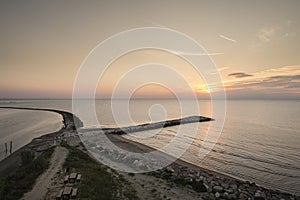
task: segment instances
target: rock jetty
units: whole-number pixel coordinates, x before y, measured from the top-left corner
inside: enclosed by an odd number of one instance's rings
[[[92,129],[87,129],[84,131],[98,130],[102,130],[104,133],[109,134],[116,134],[121,135],[129,133],[138,132],[149,130],[157,129],[162,128],[184,124],[199,122],[204,122],[213,121],[213,119],[211,118],[200,116],[188,116],[190,117],[186,117],[178,119],[168,120],[159,122],[149,123],[119,128],[112,128]]]

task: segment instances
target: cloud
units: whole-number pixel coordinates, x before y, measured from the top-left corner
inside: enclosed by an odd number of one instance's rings
[[[228,74],[228,76],[235,78],[227,78],[223,77],[222,83],[212,83],[200,84],[196,85],[195,89],[199,92],[207,91],[209,86],[209,92],[217,95],[221,88],[224,87],[228,98],[239,99],[300,99],[300,65],[296,65],[294,66],[286,66],[275,68],[254,72],[250,74],[239,72]],[[222,68],[219,70],[224,70],[227,68],[223,69]],[[216,72],[217,70],[213,71]]]
[[[261,28],[258,32],[257,35],[256,35],[259,40],[265,43],[270,42],[273,38],[274,37],[276,32],[275,29],[276,28],[270,27],[263,27],[265,28]]]
[[[228,76],[236,78],[240,78],[249,77],[253,76],[253,75],[240,72],[236,73],[234,73],[228,74]]]
[[[258,39],[252,44],[251,44],[249,48],[252,50],[256,50],[258,48],[262,46],[262,44],[266,44],[271,42],[274,41],[284,40],[287,38],[294,37],[296,34],[294,29],[293,28],[293,23],[291,20],[287,20],[287,21],[275,24],[262,27],[257,30],[255,36]]]
[[[287,75],[285,76],[274,76],[268,77],[258,80],[253,80],[235,83],[228,87],[228,88],[233,89],[267,89],[271,88],[275,89],[275,88],[279,89],[296,88],[300,88],[300,75]]]
[[[168,27],[162,24],[156,22],[150,21],[148,22],[153,25],[155,26],[153,27],[167,28],[168,28]]]
[[[219,67],[217,71],[219,72],[229,69],[229,67],[221,67],[220,69]]]
[[[228,95],[233,98],[279,98],[300,99],[300,93],[299,91],[300,87],[300,65],[295,66],[288,66],[277,68],[270,69],[254,73],[246,79],[236,79],[225,81],[224,84]]]
[[[174,51],[170,51],[173,53],[179,55],[195,56],[212,56],[223,55],[224,53],[217,52],[213,53],[196,53],[190,52]]]
[[[219,34],[219,38],[220,37],[228,41],[236,43],[237,41],[233,39],[228,37],[221,34]]]
[[[268,87],[272,87],[289,88],[300,88],[300,75],[284,75],[280,76],[272,76],[261,81],[260,86]]]
[[[229,69],[229,67],[220,67],[222,68],[218,68],[214,70],[208,72],[208,73],[213,75],[216,74],[217,74],[225,70]]]

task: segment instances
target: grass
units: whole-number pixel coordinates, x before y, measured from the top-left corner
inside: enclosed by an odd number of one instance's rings
[[[158,190],[154,188],[154,189],[151,190],[152,193],[156,192]]]
[[[129,176],[135,176],[135,174],[133,173],[128,173]]]
[[[0,199],[7,200],[12,200],[19,199],[27,192],[31,190],[36,180],[49,166],[49,160],[55,148],[51,148],[46,151],[36,158],[34,158],[34,152],[27,150],[21,153],[21,158],[22,162],[21,166],[17,169],[15,173],[4,178],[0,178]]]
[[[106,166],[99,163],[87,154],[78,149],[74,147],[68,146],[67,144],[63,144],[64,147],[68,148],[69,152],[63,167],[82,174],[82,178],[81,183],[75,186],[79,188],[79,198],[82,199],[96,200],[101,199],[109,200],[112,199],[137,199],[135,191],[125,179],[122,175],[117,174],[114,170],[110,169]]]

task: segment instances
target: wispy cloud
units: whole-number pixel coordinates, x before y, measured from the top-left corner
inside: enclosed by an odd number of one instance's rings
[[[229,67],[220,67],[222,68],[218,68],[218,70],[219,72],[229,69]]]
[[[249,96],[262,97],[267,97],[271,94],[272,95],[276,94],[277,96],[281,94],[284,99],[285,95],[290,98],[299,98],[300,80],[300,65],[295,66],[287,66],[278,68],[270,69],[250,74],[240,73],[233,73],[228,75],[239,78],[240,77],[244,79],[236,79],[225,81],[224,84],[229,94],[236,96],[234,97],[239,97],[239,95]]]
[[[283,22],[276,24],[269,25],[267,26],[261,27],[257,30],[255,35],[254,35],[256,39],[250,45],[248,50],[255,51],[259,48],[274,41],[279,41],[283,42],[287,38],[293,37],[296,35],[294,31],[292,26],[293,22],[290,20],[285,21],[287,22]]]
[[[228,74],[228,76],[236,78],[240,78],[249,77],[253,76],[253,75],[240,72],[236,72],[238,73],[232,73]]]
[[[274,27],[264,27],[259,30],[258,31],[256,35],[259,40],[265,43],[270,42],[274,37],[276,33],[276,31]]]
[[[189,52],[176,51],[172,51],[170,52],[178,55],[196,56],[213,56],[222,55],[225,54],[220,52],[210,53],[205,53],[207,52],[203,53],[199,53]]]
[[[217,68],[217,69],[209,72],[209,74],[216,74],[226,70],[230,68],[228,67],[220,67],[222,68]]]
[[[236,43],[237,41],[229,37],[225,36],[221,34],[219,34],[219,38],[220,37],[228,41]]]
[[[149,23],[156,27],[164,28],[168,28],[168,27],[162,24],[155,22],[150,21]]]
[[[287,66],[265,70],[249,74],[240,72],[228,74],[231,76],[236,78],[227,79],[223,79],[222,83],[202,83],[194,85],[194,90],[201,94],[202,96],[206,94],[213,93],[217,95],[221,90],[224,86],[228,98],[247,99],[251,98],[256,99],[266,98],[275,99],[300,99],[300,65],[294,66]]]
[[[241,82],[234,84],[233,84],[228,88],[235,89],[242,89],[240,88],[247,89],[257,89],[255,90],[262,89],[270,89],[268,88],[279,89],[298,88],[299,90],[300,86],[300,75],[287,75],[285,76],[273,76],[265,78],[258,80],[247,81]]]

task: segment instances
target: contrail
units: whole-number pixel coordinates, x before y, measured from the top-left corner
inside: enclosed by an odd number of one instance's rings
[[[237,41],[231,38],[225,36],[221,34],[219,34],[219,38],[220,37],[224,39],[229,41],[234,42],[236,43]]]

